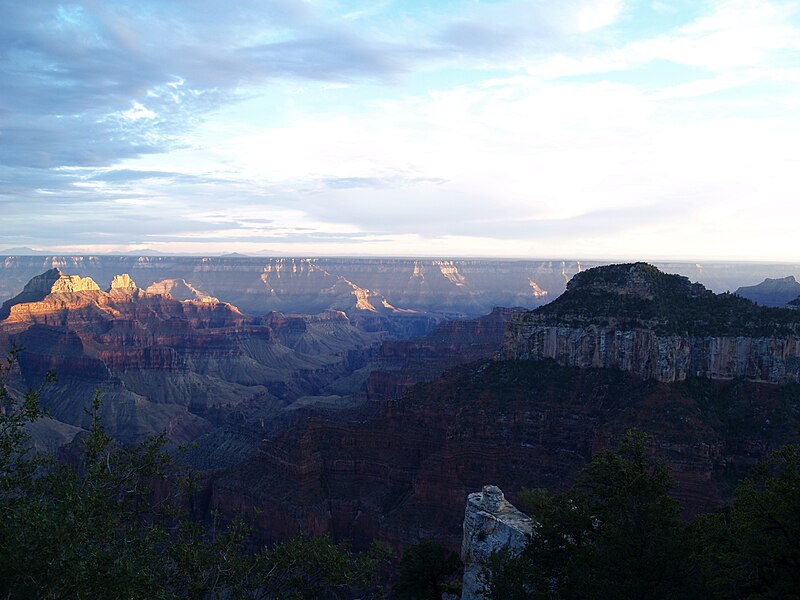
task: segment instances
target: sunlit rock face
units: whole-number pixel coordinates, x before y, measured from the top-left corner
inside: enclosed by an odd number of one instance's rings
[[[5,303],[0,321],[0,354],[19,346],[16,389],[38,388],[49,372],[56,372],[59,380],[44,389],[42,399],[56,421],[78,428],[87,426],[88,416],[84,410],[97,389],[103,391],[103,419],[111,434],[123,441],[135,441],[166,430],[170,440],[178,443],[192,439],[212,428],[211,415],[253,402],[261,406],[282,406],[301,396],[319,393],[329,382],[361,366],[382,335],[358,330],[342,312],[330,311],[317,316],[272,314],[269,318],[247,316],[232,305],[198,293],[185,300],[174,299],[165,287],[153,294],[139,289],[127,273],[112,276],[109,291],[103,291],[93,280],[63,274],[59,269],[52,269],[31,279],[21,293]],[[74,431],[60,426],[53,432]]]
[[[183,279],[166,279],[153,283],[147,287],[146,292],[150,294],[163,295],[167,295],[177,300],[195,300],[203,302],[216,303],[220,300],[193,287]]]
[[[64,294],[75,294],[83,292],[99,292],[100,288],[90,277],[83,278],[76,275],[65,275],[56,267],[32,278],[18,295],[5,302],[0,310],[0,319],[8,318],[14,305],[41,301],[52,295],[56,296]]]
[[[482,600],[484,596],[480,573],[491,555],[506,550],[512,557],[520,553],[532,535],[533,522],[531,518],[520,511],[506,500],[501,489],[493,485],[485,485],[481,492],[469,493],[464,518],[461,557],[464,564],[464,570],[461,600]]]
[[[565,289],[567,281],[574,275],[603,262],[570,260],[307,258],[122,256],[0,256],[0,300],[11,298],[35,275],[53,268],[92,279],[106,290],[115,274],[128,273],[143,290],[166,280],[185,283],[205,295],[229,302],[250,314],[265,314],[273,310],[289,313],[315,313],[332,308],[345,311],[352,319],[359,313],[371,319],[404,310],[446,315],[475,316],[486,314],[495,306],[535,308],[558,297]],[[800,277],[800,265],[739,263],[672,263],[657,264],[665,272],[683,274],[717,292],[732,290],[766,277],[782,278],[793,274]]]
[[[137,287],[135,283],[128,274],[115,275],[111,282],[110,289],[109,291],[114,290],[125,290],[125,291],[137,289]]]
[[[792,310],[759,308],[743,298],[729,295],[716,295],[682,277],[667,275],[647,264],[604,266],[582,273],[570,282],[564,295],[551,304],[534,311],[516,315],[510,320],[500,357],[507,359],[538,360],[550,358],[565,366],[617,368],[660,381],[681,381],[693,376],[728,379],[738,377],[773,383],[800,381],[800,317]]]
[[[535,307],[559,295],[570,277],[588,265],[575,261],[452,260],[426,259],[205,257],[59,256],[0,257],[0,298],[13,296],[30,278],[47,269],[59,268],[63,271],[91,277],[102,286],[108,286],[115,275],[125,272],[149,293],[168,293],[179,299],[212,297],[232,303],[247,313],[258,315],[274,311],[313,314],[330,308],[344,311],[352,318],[372,319],[386,317],[411,319],[416,314],[423,313],[438,316],[477,316],[488,313],[495,306]]]

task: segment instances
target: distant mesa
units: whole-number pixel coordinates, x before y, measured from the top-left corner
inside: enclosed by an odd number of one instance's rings
[[[783,307],[800,297],[800,283],[797,282],[794,276],[788,276],[786,277],[773,279],[769,277],[757,285],[741,287],[736,290],[737,295],[747,298],[760,305],[770,307]]]
[[[12,248],[7,248],[3,250],[0,250],[0,256],[32,256],[47,255],[52,253],[45,250],[35,249],[28,247],[14,247]]]
[[[139,250],[119,251],[115,251],[106,253],[111,256],[161,256],[165,254],[161,252],[153,249],[144,248]]]
[[[206,302],[220,302],[217,298],[204,293],[194,287],[183,279],[166,279],[152,284],[145,289],[146,293],[150,294],[167,295],[174,299],[184,301],[188,300]]]

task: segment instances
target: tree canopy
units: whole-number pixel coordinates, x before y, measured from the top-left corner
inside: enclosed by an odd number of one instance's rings
[[[741,599],[800,598],[800,447],[790,444],[772,455],[770,460],[757,467],[752,477],[741,481],[732,506],[688,522],[680,519],[678,504],[667,495],[673,482],[666,466],[648,455],[643,434],[630,431],[616,452],[600,452],[582,472],[573,487],[565,493],[550,497],[544,490],[528,490],[522,497],[536,520],[533,537],[517,558],[501,553],[493,557],[485,571],[487,597],[500,599],[625,598],[629,599],[692,598]]]

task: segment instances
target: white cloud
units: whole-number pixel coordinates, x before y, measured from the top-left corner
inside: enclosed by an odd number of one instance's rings
[[[624,7],[624,2],[621,0],[591,0],[584,5],[580,7],[577,13],[577,29],[582,32],[588,32],[608,26],[616,22],[620,16]]]
[[[164,250],[191,251],[278,249],[293,252],[574,256],[797,256],[790,225],[800,218],[792,192],[800,163],[794,148],[800,135],[800,95],[780,91],[800,82],[800,74],[782,59],[798,49],[797,5],[738,0],[703,4],[706,13],[685,25],[636,41],[621,34],[633,18],[622,1],[592,0],[557,5],[516,1],[499,5],[470,4],[467,24],[488,23],[483,55],[464,27],[443,52],[428,29],[446,30],[442,23],[404,22],[386,33],[420,70],[403,80],[366,85],[357,78],[316,83],[303,78],[308,60],[266,85],[255,78],[232,95],[249,99],[223,111],[214,104],[193,103],[195,84],[176,75],[113,117],[146,133],[172,120],[170,110],[185,109],[186,123],[168,152],[118,162],[114,169],[140,169],[154,176],[86,176],[65,191],[86,201],[78,217],[63,209],[62,219],[86,219],[94,201],[113,212],[119,223],[139,228],[130,238]],[[370,21],[369,12],[340,16],[354,28]],[[498,31],[521,37],[508,46],[490,43]],[[409,31],[430,36],[409,50]],[[649,71],[657,63],[684,65],[679,67]],[[217,65],[221,82],[227,81],[226,65]],[[781,221],[770,229],[766,214]]]
[[[138,102],[133,102],[131,108],[121,113],[121,116],[129,121],[138,121],[142,119],[146,119],[151,120],[156,118],[156,113],[146,107]]]

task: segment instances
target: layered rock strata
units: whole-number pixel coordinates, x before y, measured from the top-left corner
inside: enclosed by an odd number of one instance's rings
[[[661,381],[682,381],[689,377],[698,376],[727,379],[739,377],[772,383],[800,382],[800,336],[795,335],[783,337],[683,336],[679,335],[661,336],[648,329],[620,329],[614,324],[604,327],[590,326],[583,328],[549,326],[519,319],[510,323],[501,354],[503,358],[525,360],[553,359],[564,366],[617,368]]]
[[[614,447],[630,427],[652,434],[649,450],[668,462],[677,483],[672,491],[687,515],[713,509],[729,499],[737,480],[782,444],[795,439],[800,422],[800,385],[783,386],[743,381],[692,380],[675,384],[646,380],[620,370],[566,368],[549,361],[496,361],[459,367],[438,380],[412,388],[398,400],[370,403],[349,411],[297,411],[293,425],[262,440],[257,452],[209,481],[210,507],[229,515],[244,514],[252,518],[265,543],[304,530],[350,540],[357,547],[367,547],[374,537],[401,549],[429,537],[455,550],[461,545],[465,496],[488,481],[495,481],[512,499],[522,487],[545,487],[556,493],[569,487],[572,476],[600,450]],[[209,453],[221,444],[210,438]]]
[[[56,420],[79,428],[88,424],[85,409],[97,389],[103,391],[103,419],[110,433],[122,441],[133,441],[166,430],[171,441],[183,442],[209,431],[220,415],[252,405],[254,411],[282,407],[301,397],[321,394],[327,384],[363,365],[382,336],[358,330],[342,312],[289,317],[274,313],[267,318],[246,316],[234,306],[199,293],[184,301],[173,298],[166,287],[150,292],[139,289],[128,274],[114,276],[108,291],[102,291],[93,280],[67,275],[55,268],[31,279],[22,292],[4,304],[0,324],[0,353],[21,346],[18,388],[38,387],[51,370],[59,379],[43,391],[42,400]]]
[[[206,294],[234,304],[249,314],[265,314],[271,311],[312,314],[331,308],[346,311],[351,319],[358,312],[375,317],[372,311],[358,309],[359,295],[379,313],[400,315],[383,309],[383,300],[396,309],[476,317],[489,312],[493,306],[519,306],[533,308],[560,296],[570,278],[583,270],[606,263],[597,261],[547,260],[368,258],[313,258],[122,256],[12,256],[0,257],[0,301],[14,295],[34,275],[55,267],[67,272],[91,277],[104,288],[115,274],[128,273],[145,289],[163,280],[183,281]],[[800,264],[666,262],[657,264],[663,271],[683,274],[716,291],[734,290],[745,284],[768,277],[778,279],[791,275],[800,276]]]
[[[684,278],[667,275],[648,265],[638,263],[634,265],[616,265],[589,270],[575,277],[568,285],[565,294],[551,304],[531,312],[515,315],[509,323],[500,356],[505,359],[531,360],[552,359],[565,366],[617,368],[661,381],[680,381],[696,376],[727,379],[739,377],[772,383],[800,382],[800,318],[793,310],[760,308],[742,298],[725,294],[718,296]]]
[[[52,268],[91,277],[105,287],[116,274],[128,273],[147,291],[170,288],[174,297],[179,297],[176,288],[202,290],[203,294],[230,302],[249,314],[261,315],[274,312],[314,314],[329,309],[345,311],[351,319],[361,318],[373,327],[381,321],[398,321],[394,332],[421,335],[430,331],[419,318],[421,314],[440,318],[452,316],[469,317],[486,314],[495,306],[537,306],[561,293],[569,277],[587,266],[579,261],[446,260],[438,259],[306,258],[115,256],[0,256],[0,299],[10,297],[35,274]]]

